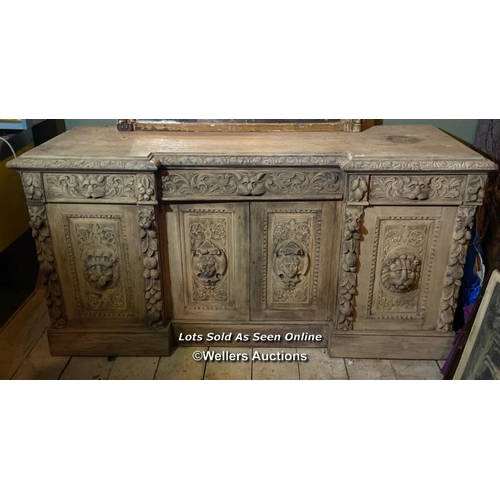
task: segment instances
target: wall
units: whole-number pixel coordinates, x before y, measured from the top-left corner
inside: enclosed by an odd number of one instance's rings
[[[29,229],[29,217],[24,194],[19,173],[7,168],[5,164],[14,157],[11,156],[0,162],[0,253],[26,231]],[[16,152],[18,156],[32,148],[32,144]]]
[[[429,124],[434,125],[461,140],[469,144],[473,143],[476,128],[477,124],[477,120],[466,119],[462,120],[432,119],[421,120],[401,119],[384,119],[377,121],[382,121],[384,125],[425,124]],[[69,129],[79,125],[92,126],[116,125],[116,119],[98,119],[90,120],[66,119],[66,128]]]

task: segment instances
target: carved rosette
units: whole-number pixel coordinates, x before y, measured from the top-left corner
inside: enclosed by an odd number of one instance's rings
[[[56,328],[61,328],[65,326],[66,321],[63,301],[59,279],[55,266],[55,260],[51,238],[47,221],[46,209],[44,205],[35,205],[29,204],[28,207],[30,218],[30,226],[32,229],[32,235],[36,243],[37,254],[40,267],[41,281],[45,288],[46,302],[48,307],[51,324]]]
[[[464,176],[455,177],[433,176],[393,176],[389,177],[381,176],[373,176],[372,181],[370,199],[376,199],[422,201],[437,199],[448,200],[457,200],[461,198],[463,190],[463,185],[465,180]]]
[[[465,264],[468,243],[471,237],[471,229],[473,224],[476,207],[459,207],[457,215],[447,268],[444,288],[442,296],[437,331],[446,332],[450,332],[452,329],[462,277],[464,273],[463,269]]]
[[[311,172],[242,172],[230,173],[208,172],[192,172],[172,173],[162,179],[163,187],[163,197],[167,200],[173,197],[219,195],[244,196],[281,195],[290,194],[310,196],[340,194],[342,189],[341,176],[336,172],[323,172],[313,171]]]
[[[340,283],[338,305],[339,311],[337,329],[347,331],[352,330],[353,326],[354,302],[354,298],[356,291],[358,253],[359,251],[361,218],[363,213],[363,207],[356,207],[348,206],[346,209],[344,223],[344,232],[342,252]]]
[[[27,200],[35,200],[44,201],[44,193],[42,181],[42,175],[39,173],[30,173],[22,173],[21,175],[24,192]]]
[[[141,249],[143,257],[144,272],[145,295],[147,303],[147,310],[148,324],[151,326],[161,326],[163,305],[162,301],[161,280],[156,225],[155,206],[138,206],[141,245]]]

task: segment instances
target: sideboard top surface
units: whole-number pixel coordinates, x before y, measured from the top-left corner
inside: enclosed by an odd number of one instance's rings
[[[162,165],[199,166],[240,165],[305,165],[318,161],[323,165],[337,165],[346,170],[491,170],[496,168],[492,162],[435,127],[427,125],[409,125],[405,126],[377,126],[356,134],[337,132],[267,132],[222,133],[214,132],[197,133],[189,132],[118,132],[115,127],[77,127],[24,154],[19,158],[10,162],[9,166],[16,169],[51,170],[62,168],[88,168],[144,170],[155,170]],[[281,161],[273,163],[273,159],[279,157]],[[93,167],[88,161],[97,162]]]

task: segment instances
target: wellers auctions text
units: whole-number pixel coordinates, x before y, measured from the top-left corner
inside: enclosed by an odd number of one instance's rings
[[[306,353],[294,353],[279,351],[281,352],[261,352],[254,350],[252,354],[246,353],[239,353],[224,351],[221,352],[209,351],[200,352],[201,356],[198,360],[217,362],[227,361],[232,362],[246,362],[250,361],[277,362],[308,361],[308,357]]]

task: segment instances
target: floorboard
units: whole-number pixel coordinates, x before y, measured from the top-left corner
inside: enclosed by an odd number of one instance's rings
[[[47,333],[46,330],[28,356],[23,362],[12,378],[16,380],[57,380],[61,375],[70,359],[68,356],[52,356],[50,352],[48,342]]]
[[[26,358],[32,349],[42,336],[45,330],[49,325],[48,311],[45,304],[45,297],[44,292],[40,290],[35,293],[3,328],[0,333],[0,379],[10,379]]]
[[[434,361],[412,360],[391,360],[391,363],[396,373],[396,378],[399,380],[441,380],[442,378],[437,363]]]
[[[211,348],[209,350],[216,353],[220,353],[224,352],[236,354],[246,354],[249,361],[207,361],[204,380],[250,380],[252,376],[252,364],[251,360],[252,354],[252,348],[243,347],[239,348]]]
[[[108,377],[114,363],[114,358],[110,359],[105,357],[72,357],[69,363],[61,376],[61,380],[106,380]]]
[[[346,364],[348,375],[350,380],[396,380],[396,374],[390,360],[362,359],[346,359]]]
[[[255,360],[252,367],[254,380],[299,380],[299,366],[298,361],[261,361]],[[297,353],[297,348],[254,348],[254,354],[256,350],[263,356],[274,353],[275,354],[280,352],[292,354]]]
[[[153,380],[159,363],[159,357],[117,357],[111,369],[108,379],[111,380]]]
[[[309,348],[299,348],[296,350],[300,353],[306,353],[308,357],[308,362],[299,361],[299,372],[301,380],[347,380],[348,378],[344,360],[343,358],[330,358],[327,349]]]
[[[194,362],[192,355],[196,351],[206,351],[207,347],[178,347],[170,357],[161,357],[159,363],[154,380],[202,380],[205,372],[205,361]]]

